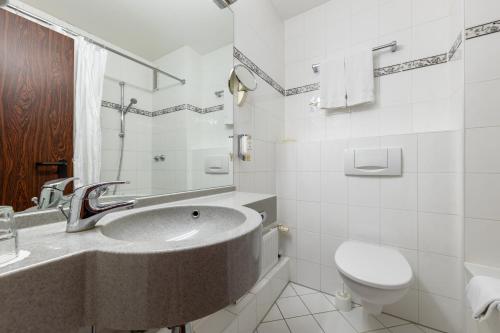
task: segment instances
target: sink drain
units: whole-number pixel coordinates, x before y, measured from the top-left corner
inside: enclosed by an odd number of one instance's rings
[[[191,215],[192,215],[192,218],[195,219],[199,218],[200,216],[200,211],[198,210],[194,210]]]

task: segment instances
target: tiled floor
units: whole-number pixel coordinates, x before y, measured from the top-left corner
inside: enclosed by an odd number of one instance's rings
[[[364,313],[361,306],[357,306],[350,312],[340,312],[336,310],[334,297],[302,286],[291,283],[286,288],[260,324],[257,329],[257,333],[362,333],[366,332],[381,333],[438,333],[436,331],[416,325],[404,320],[384,314],[375,317]]]

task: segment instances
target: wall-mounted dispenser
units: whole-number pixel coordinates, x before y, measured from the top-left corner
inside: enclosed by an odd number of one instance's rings
[[[257,81],[253,73],[245,66],[241,64],[238,64],[231,70],[230,77],[228,82],[229,90],[233,96],[237,96],[237,105],[242,106],[246,100],[248,92],[255,91],[257,88]]]
[[[240,134],[242,135],[238,135],[238,154],[239,158],[243,161],[251,161],[253,148],[252,147],[252,138],[250,135],[244,134]]]
[[[344,155],[344,160],[345,174],[349,176],[402,176],[402,148],[379,148],[377,149],[346,149]]]

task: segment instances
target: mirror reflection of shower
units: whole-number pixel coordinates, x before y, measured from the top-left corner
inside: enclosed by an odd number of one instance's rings
[[[120,140],[120,152],[119,163],[116,180],[118,181],[121,180],[121,175],[123,166],[123,162],[125,143],[125,126],[126,114],[129,112],[133,105],[137,104],[137,99],[131,98],[129,103],[127,107],[125,107],[125,82],[120,82],[121,94],[121,100],[119,112],[120,112],[120,130],[119,134]],[[114,186],[113,195],[117,195],[116,194],[118,186]]]

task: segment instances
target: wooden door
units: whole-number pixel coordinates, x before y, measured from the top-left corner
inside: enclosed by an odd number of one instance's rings
[[[39,195],[40,189],[44,182],[58,178],[57,166],[36,166],[36,162],[52,162],[67,160],[68,177],[72,175],[73,139],[74,67],[74,43],[73,39],[4,10],[0,8],[0,193],[0,205],[11,205],[18,211],[34,206],[30,199]]]

